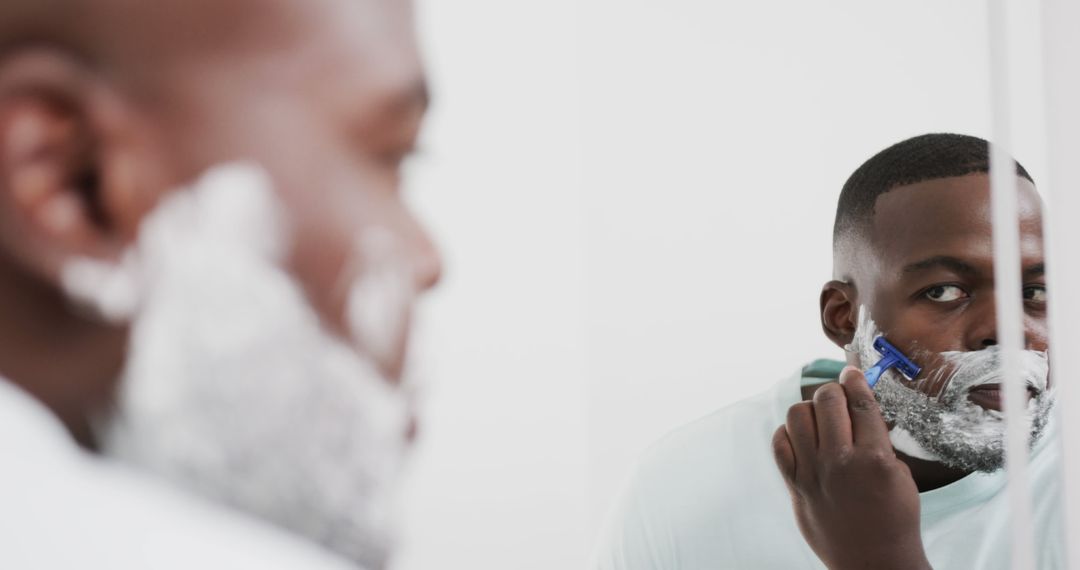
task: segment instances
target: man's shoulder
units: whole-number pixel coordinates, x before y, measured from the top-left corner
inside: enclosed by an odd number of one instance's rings
[[[5,536],[5,547],[0,553],[0,568],[65,568],[84,567],[182,569],[191,568],[347,568],[346,564],[323,550],[277,528],[182,491],[151,476],[79,449],[52,415],[28,395],[0,379],[0,444],[11,458],[0,475],[0,535]]]
[[[790,405],[801,399],[799,393],[807,367],[760,393],[724,407],[676,429],[657,441],[642,455],[605,532],[606,538],[600,551],[601,568],[612,569],[676,567],[680,564],[704,568],[718,560],[729,560],[741,567],[794,567],[812,559],[800,537],[791,515],[789,497],[772,457],[771,438]]]
[[[788,407],[800,399],[799,388],[804,377],[825,377],[834,367],[830,361],[815,361],[758,393],[725,406],[673,430],[652,444],[639,459],[634,485],[667,489],[668,493],[682,482],[682,488],[695,492],[695,483],[708,481],[708,488],[722,493],[725,486],[717,483],[728,482],[735,487],[743,479],[760,478],[762,469],[772,470],[771,437],[782,421]]]
[[[814,361],[756,394],[727,405],[673,430],[654,443],[643,456],[642,466],[680,464],[688,462],[699,463],[710,458],[722,458],[725,464],[730,465],[731,453],[757,450],[759,441],[771,441],[772,434],[782,421],[788,407],[801,399],[800,385],[820,379],[823,383],[835,378],[844,365],[837,361],[823,359]]]
[[[187,546],[190,550],[185,555],[190,562],[169,567],[193,567],[206,561],[220,567],[273,569],[280,568],[316,568],[328,570],[344,569],[352,566],[323,548],[290,532],[256,518],[174,487],[170,483],[100,458],[101,479],[107,479],[109,488],[126,495],[126,526],[135,527],[131,532],[144,534],[147,544],[154,544],[158,555],[174,548]],[[171,533],[187,533],[187,537],[177,540]]]
[[[711,489],[718,489],[717,482],[730,481],[733,485],[743,479],[760,477],[763,468],[771,475],[774,470],[771,446],[772,435],[785,418],[788,407],[801,399],[800,389],[803,384],[823,383],[835,379],[845,365],[840,361],[820,359],[810,363],[758,393],[728,405],[671,431],[648,448],[639,461],[636,478],[639,485],[656,484],[670,489],[677,480],[692,483],[700,479],[709,479]]]
[[[775,429],[775,416],[776,400],[772,389],[727,405],[671,431],[652,444],[642,458],[642,465],[668,465],[672,463],[697,462],[712,456],[724,456],[733,451],[747,447],[749,440],[757,439],[769,429]]]
[[[176,568],[215,567],[264,569],[305,567],[309,568],[342,569],[349,566],[321,549],[288,533],[162,483],[100,458],[88,457],[68,461],[63,474],[39,476],[35,484],[23,477],[34,475],[31,469],[7,479],[4,492],[5,512],[0,518],[0,531],[15,543],[0,555],[0,566],[23,567],[20,563],[34,561],[34,567],[60,568],[81,565],[121,568]],[[48,548],[51,541],[65,545],[61,550]]]

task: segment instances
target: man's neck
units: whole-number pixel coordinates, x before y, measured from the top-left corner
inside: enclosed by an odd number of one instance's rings
[[[69,302],[58,292],[8,266],[7,259],[0,259],[0,313],[4,318],[0,319],[0,373],[8,380],[20,386],[52,411],[61,421],[80,445],[93,450],[94,444],[90,422],[91,416],[107,409],[111,404],[116,380],[119,376],[127,341],[126,327],[113,327],[83,316],[72,310]]]
[[[971,473],[971,472],[948,467],[940,463],[911,457],[897,451],[896,454],[899,459],[908,465],[913,478],[920,493],[940,488],[955,482]]]

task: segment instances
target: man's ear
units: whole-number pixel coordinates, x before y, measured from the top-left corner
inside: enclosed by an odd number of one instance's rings
[[[138,177],[134,161],[122,136],[115,97],[76,61],[59,53],[41,50],[16,54],[0,60],[0,247],[6,255],[40,278],[58,285],[64,263],[78,257],[106,260],[118,258],[125,244],[134,236],[140,208],[135,199]]]
[[[856,298],[856,291],[853,285],[837,280],[832,280],[824,285],[820,298],[821,321],[824,333],[836,345],[843,348],[852,341],[857,327],[858,311],[858,306]]]

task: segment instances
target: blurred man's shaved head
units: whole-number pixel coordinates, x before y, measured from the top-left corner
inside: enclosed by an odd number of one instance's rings
[[[118,76],[135,76],[152,71],[157,74],[172,70],[171,65],[186,59],[198,59],[210,53],[217,53],[247,45],[253,48],[268,47],[259,43],[259,37],[277,42],[287,39],[288,26],[276,30],[267,25],[286,5],[282,1],[258,2],[243,0],[216,2],[208,0],[160,0],[153,2],[129,0],[7,0],[0,7],[0,50],[6,52],[25,47],[51,47],[76,55],[88,66]]]
[[[298,30],[290,24],[297,22],[310,22],[328,9],[339,7],[344,3],[334,1],[298,2],[294,0],[158,0],[154,2],[135,0],[6,0],[0,8],[0,35],[4,46],[41,42],[72,48],[102,62],[114,60],[145,61],[150,56],[178,55],[185,50],[191,56],[225,47],[242,46],[259,49],[295,36]],[[373,11],[381,3],[359,0],[348,3],[350,8],[360,9],[385,19],[388,11]]]
[[[227,65],[248,55],[264,60],[276,51],[294,49],[298,42],[307,42],[315,35],[325,34],[328,26],[350,28],[355,41],[375,46],[389,33],[403,34],[411,40],[411,12],[406,2],[373,2],[369,0],[223,0],[6,0],[0,4],[0,55],[23,48],[53,48],[75,57],[90,69],[156,99],[169,91],[160,87],[171,78],[184,78],[194,66]],[[373,57],[384,56],[376,46]]]
[[[301,112],[307,113],[320,106],[333,111],[354,136],[373,126],[358,115],[361,108],[381,106],[396,113],[413,113],[427,105],[408,2],[360,0],[8,0],[0,4],[0,97],[32,92],[46,100],[68,104],[85,95],[105,93],[123,101],[128,119],[137,119],[145,129],[128,135],[142,137],[142,150],[154,149],[167,159],[155,173],[152,187],[175,186],[223,158],[259,154],[248,146],[282,145],[285,133],[275,139],[267,133],[254,138],[242,123],[260,123],[251,128],[288,130],[285,123],[290,120],[306,121],[312,117],[281,116],[281,96],[309,98]],[[113,105],[101,111],[115,111],[123,105]]]

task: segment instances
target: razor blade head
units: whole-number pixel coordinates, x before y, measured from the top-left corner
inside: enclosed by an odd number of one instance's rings
[[[909,359],[898,349],[886,340],[883,336],[878,336],[874,342],[874,348],[885,358],[889,360],[889,367],[894,367],[909,380],[914,380],[921,373],[921,368]]]

